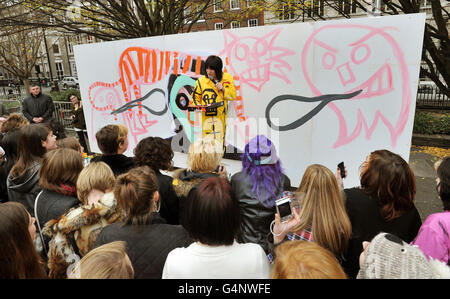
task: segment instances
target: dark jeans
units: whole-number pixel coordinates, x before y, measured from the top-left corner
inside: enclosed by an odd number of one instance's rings
[[[77,129],[76,133],[77,133],[80,144],[84,149],[84,151],[88,154],[90,154],[89,150],[87,146],[86,140],[85,139],[86,137],[83,131],[78,131]]]

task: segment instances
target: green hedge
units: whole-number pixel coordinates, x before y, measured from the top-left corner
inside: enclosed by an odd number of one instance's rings
[[[78,98],[81,99],[80,92],[78,89],[69,89],[65,90],[55,91],[50,92],[51,98],[52,96],[53,101],[61,101],[68,102],[69,100],[67,99],[69,95],[69,94],[73,94],[77,95]]]
[[[450,113],[442,114],[420,111],[416,111],[415,116],[413,131],[413,133],[430,135],[433,134],[437,134],[450,135]]]

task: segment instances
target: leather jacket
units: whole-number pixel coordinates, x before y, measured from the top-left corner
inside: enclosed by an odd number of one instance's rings
[[[276,210],[275,206],[268,207],[264,205],[258,200],[255,192],[252,192],[253,184],[250,177],[242,172],[234,174],[231,180],[231,184],[239,201],[241,213],[241,224],[237,239],[238,243],[255,243],[261,245],[267,254],[269,250],[267,237],[270,233],[270,225],[275,216]],[[290,189],[290,179],[285,175],[283,173],[281,178],[283,188],[277,190],[276,194],[277,198],[283,191]],[[260,191],[261,198],[266,198],[270,197],[270,193],[263,188]]]

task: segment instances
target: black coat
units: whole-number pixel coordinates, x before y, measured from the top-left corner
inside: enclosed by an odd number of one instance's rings
[[[37,221],[39,221],[40,228],[43,229],[47,222],[53,219],[57,219],[71,209],[71,208],[79,206],[81,203],[76,196],[71,196],[62,194],[54,191],[43,189],[36,206],[37,215],[35,215]],[[48,236],[44,236],[45,247],[48,249],[49,247],[50,238]],[[44,256],[45,260],[48,257]]]
[[[32,166],[27,169],[23,176],[19,177],[12,177],[11,173],[8,175],[6,183],[7,187],[7,192],[9,201],[15,201],[20,203],[24,205],[31,216],[35,217],[34,211],[34,207],[35,199],[38,194],[41,190],[41,188],[39,185],[39,177],[38,175],[40,167],[40,162],[34,162]]]
[[[28,119],[30,123],[34,123],[33,120],[34,117],[44,117],[43,123],[49,123],[53,117],[53,113],[55,109],[53,101],[51,97],[47,95],[41,93],[36,97],[31,95],[24,99],[22,106],[22,112],[24,116]]]
[[[117,154],[113,155],[102,155],[94,157],[91,161],[92,162],[105,162],[111,168],[113,172],[116,177],[120,175],[121,174],[128,172],[130,169],[134,167],[134,162],[132,157],[128,157],[122,154]]]
[[[72,113],[74,116],[72,124],[74,128],[85,130],[86,128],[85,118],[84,116],[83,107],[81,107],[76,110],[73,107],[72,112]]]
[[[226,175],[213,172],[205,173],[199,173],[187,170],[188,169],[177,169],[173,174],[172,186],[179,200],[179,223],[185,227],[186,227],[190,217],[187,214],[187,199],[190,192],[196,188],[202,182],[208,178],[212,177],[216,177],[222,175],[222,177],[226,178]]]
[[[241,243],[254,243],[259,244],[268,254],[269,250],[269,246],[267,237],[270,233],[270,224],[274,219],[276,211],[275,206],[271,207],[267,207],[260,203],[257,197],[256,193],[252,192],[253,186],[251,177],[242,172],[237,172],[231,179],[231,185],[239,201],[241,216],[241,223],[240,230],[237,237],[237,241]],[[290,180],[286,175],[282,174],[282,188],[276,191],[277,198],[282,192],[290,189]],[[267,198],[271,195],[264,189],[260,190],[262,198]]]
[[[359,258],[363,249],[362,242],[366,241],[370,242],[378,233],[383,232],[394,234],[409,244],[415,238],[422,224],[420,216],[416,208],[414,207],[399,217],[391,221],[387,222],[383,219],[380,212],[381,208],[380,201],[376,198],[369,197],[362,189],[356,188],[344,189],[346,196],[346,208],[352,227],[352,233],[347,252],[344,257],[343,266],[345,271],[350,278],[356,278],[359,268]]]
[[[180,247],[186,247],[193,243],[187,232],[182,226],[166,224],[164,220],[160,217],[158,213],[152,213],[149,223],[141,227],[136,227],[129,224],[117,223],[111,224],[105,227],[98,236],[93,248],[115,241],[125,241],[127,244],[127,253],[132,263],[135,274],[135,278],[149,278],[160,279],[167,256],[173,249]]]
[[[160,197],[161,199],[161,206],[160,213],[161,217],[165,219],[168,224],[172,224],[176,225],[180,224],[179,221],[179,199],[174,190],[172,185],[173,181],[172,177],[163,174],[158,170],[154,170],[158,179]]]
[[[37,214],[39,222],[42,229],[49,220],[55,219],[66,213],[68,210],[81,204],[81,203],[76,196],[71,196],[60,193],[53,191],[44,189],[38,201],[37,208]]]

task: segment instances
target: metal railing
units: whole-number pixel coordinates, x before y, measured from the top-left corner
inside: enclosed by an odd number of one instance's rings
[[[427,84],[419,84],[416,100],[416,107],[422,109],[431,109],[446,110],[450,110],[450,98],[441,92],[434,84],[429,83]]]
[[[73,103],[69,102],[54,101],[55,110],[53,115],[55,119],[59,121],[64,127],[65,128],[72,128],[72,117],[71,119]]]

